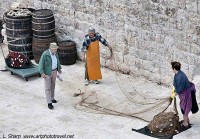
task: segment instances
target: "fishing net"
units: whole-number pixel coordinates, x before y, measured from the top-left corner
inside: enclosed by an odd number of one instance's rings
[[[98,90],[99,91],[90,90],[86,87],[84,91],[85,91],[80,102],[76,105],[76,109],[89,112],[103,114],[121,116],[138,118],[145,121],[150,122],[156,114],[163,112],[167,110],[174,111],[173,109],[168,109],[168,108],[172,101],[169,96],[170,96],[170,92],[162,91],[162,89],[154,89],[151,83],[148,84],[148,82],[143,81],[139,78],[131,78],[130,76],[122,74],[115,72],[115,76],[117,84],[116,85],[116,93],[113,92],[115,91],[106,90],[102,91]]]
[[[5,60],[8,67],[13,68],[22,69],[27,68],[31,68],[33,66],[30,60],[25,55],[18,52],[13,52],[9,51],[9,53],[6,59]]]
[[[150,98],[142,96],[142,95],[135,92],[128,92],[124,94],[119,94],[115,95],[111,94],[103,94],[103,92],[98,92],[91,91],[90,93],[86,93],[82,95],[82,100],[76,106],[77,109],[86,111],[104,114],[121,116],[138,118],[148,122],[152,120],[155,115],[167,109],[170,104],[171,101],[170,101],[169,97],[165,98]]]
[[[178,115],[172,112],[162,112],[157,115],[155,116],[154,117],[153,119],[148,126],[149,131],[150,129],[151,134],[153,134],[159,136],[165,136],[174,135],[180,132],[180,128],[179,119]]]

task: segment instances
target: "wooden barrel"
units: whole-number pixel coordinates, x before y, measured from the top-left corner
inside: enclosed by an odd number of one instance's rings
[[[33,53],[35,62],[38,63],[39,63],[40,58],[43,52],[47,50],[47,48],[48,50],[51,42],[55,42],[56,40],[55,36],[52,37],[47,39],[39,39],[35,37],[33,37],[32,46]]]
[[[9,51],[19,52],[22,53],[30,59],[33,59],[32,44],[32,29],[31,25],[32,15],[20,16],[12,16],[5,14],[6,28],[6,32],[8,43],[8,47]]]
[[[76,63],[77,55],[76,45],[74,41],[61,41],[63,42],[59,42],[57,43],[59,47],[58,52],[59,59],[61,64],[64,65],[71,65]]]
[[[44,39],[50,38],[54,36],[55,36],[55,23],[54,16],[52,11],[48,9],[39,9],[41,10],[36,10],[33,14],[32,23],[33,35],[35,38]]]

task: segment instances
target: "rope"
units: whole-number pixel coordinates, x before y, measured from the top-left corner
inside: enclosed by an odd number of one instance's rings
[[[9,36],[7,34],[7,38],[16,40],[23,39],[32,38],[32,36],[20,37],[21,38]]]
[[[46,18],[42,17],[41,18],[39,17],[34,17],[37,15],[33,13],[32,16],[34,19],[47,19],[55,16],[53,14],[50,16],[48,17],[44,17]]]
[[[51,37],[55,35],[54,32],[53,34],[45,36],[43,36],[32,34],[36,37]]]
[[[6,20],[10,20],[15,21],[20,21],[31,20],[33,18],[20,19],[13,19],[6,17],[4,17],[4,19],[6,22],[10,22]]]
[[[17,47],[22,47],[29,46],[33,45],[31,43],[27,43],[17,44],[12,44],[8,43],[8,44],[13,46],[13,45]]]
[[[33,31],[44,32],[55,30],[55,28],[53,28],[49,30],[37,30],[32,28]]]
[[[20,31],[31,31],[31,28],[23,29],[13,29],[6,27],[7,30]]]
[[[98,100],[97,96],[95,96],[97,101],[93,102],[95,103],[89,103],[85,101],[93,94],[90,94],[90,95],[84,98],[84,95],[82,95],[82,100],[74,107],[78,110],[77,105],[79,105],[83,107],[91,109],[103,113],[101,114],[117,115],[117,116],[132,117],[137,118],[146,122],[151,122],[143,118],[134,115],[139,114],[141,114],[145,112],[147,112],[159,107],[163,104],[168,102],[168,105],[164,108],[163,112],[164,111],[170,106],[171,102],[169,98],[152,98],[150,99],[155,99],[158,101],[153,103],[141,103],[139,104],[145,105],[150,104],[154,104],[154,106],[147,108],[138,112],[133,113],[129,114],[127,114],[117,111],[110,109],[97,105],[99,101]],[[115,76],[117,80],[118,85],[120,88],[121,92],[123,92],[123,93],[129,101],[134,102],[124,91],[120,85],[119,81],[120,77],[118,75],[116,71],[113,72],[115,72]],[[144,99],[148,99],[146,97],[137,92],[133,86],[132,84],[132,88],[136,91],[136,94],[144,98]],[[113,57],[114,62],[114,66],[116,66],[115,59],[114,55]],[[87,88],[86,86],[84,87],[85,93],[87,93]],[[176,107],[175,104],[174,107]],[[159,101],[160,99],[160,102],[158,102]],[[87,110],[86,112],[88,112]]]
[[[125,93],[120,85],[118,78],[120,79],[120,78],[117,72],[115,71],[114,70],[116,77],[116,78],[118,85],[120,88],[122,92],[123,92],[127,99],[131,101],[132,102],[133,102],[135,101],[131,100],[131,97],[130,99],[126,93]],[[131,86],[135,92],[137,94],[143,98],[141,99],[147,99],[146,96],[145,96],[140,93],[136,91],[135,87],[133,87],[132,83]],[[117,65],[116,62],[114,55],[113,58],[115,69],[117,69],[116,66]],[[155,98],[151,97],[153,98],[149,98],[149,99],[162,100],[162,99]],[[165,100],[169,98],[167,98],[163,98],[164,101]],[[140,103],[136,102],[139,104],[143,104],[144,106],[144,103]],[[155,104],[153,103],[145,103],[148,104]],[[130,79],[128,78],[130,80],[127,80],[131,83]]]
[[[22,40],[24,38],[21,39],[20,37],[19,39],[15,39],[10,41],[8,41],[4,44],[10,44],[10,43],[15,41]],[[27,38],[29,38],[28,36]]]
[[[55,20],[51,20],[53,21],[43,23],[39,23],[32,21],[33,24],[48,24],[54,22],[55,22]]]
[[[18,52],[21,53],[22,53],[26,55],[28,53],[32,53],[32,51],[27,51],[23,52]],[[11,52],[15,52],[17,51],[8,50]]]

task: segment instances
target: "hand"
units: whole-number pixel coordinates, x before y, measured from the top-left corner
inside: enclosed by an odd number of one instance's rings
[[[175,94],[174,92],[173,95],[172,93],[170,97],[173,99],[174,99],[176,95]]]
[[[172,89],[172,94],[175,93],[176,93],[175,90],[174,86]]]
[[[174,94],[171,94],[170,98],[173,99],[179,94],[176,93],[172,93]]]
[[[173,86],[171,94],[171,98],[174,99],[176,97],[177,93],[175,92],[175,88]]]
[[[60,74],[63,72],[60,70],[57,72]]]
[[[46,76],[44,73],[42,74],[41,75],[42,78],[46,78]]]
[[[85,62],[85,52],[82,52],[81,58],[83,62],[84,60]]]

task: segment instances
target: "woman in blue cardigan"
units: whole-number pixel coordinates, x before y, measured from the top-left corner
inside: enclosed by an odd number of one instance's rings
[[[189,119],[188,115],[192,108],[192,99],[191,92],[195,90],[195,88],[194,84],[190,83],[188,79],[188,78],[182,70],[181,72],[181,64],[179,62],[173,61],[175,62],[171,62],[172,68],[175,74],[174,76],[174,80],[173,84],[175,89],[175,91],[178,95],[180,99],[180,105],[181,111],[183,115],[183,121],[182,125],[186,127],[188,127],[189,123]]]

